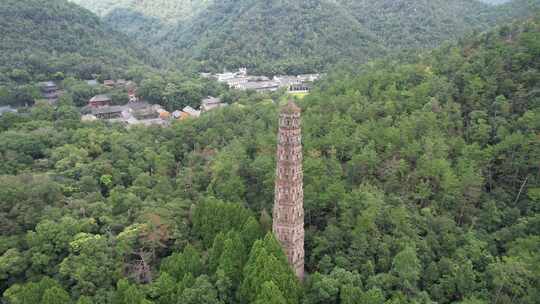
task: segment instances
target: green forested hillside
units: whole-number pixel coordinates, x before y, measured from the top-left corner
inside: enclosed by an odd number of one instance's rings
[[[268,233],[271,222],[278,106],[266,99],[251,99],[207,114],[198,119],[179,122],[168,128],[130,128],[98,122],[82,124],[69,101],[56,107],[38,106],[27,116],[4,114],[0,120],[0,288],[7,303],[201,304],[266,303],[294,304],[435,303],[536,303],[540,295],[540,178],[538,168],[540,161],[540,17],[519,24],[511,25],[426,53],[409,63],[383,61],[350,68],[356,73],[333,73],[299,104],[303,109],[304,189],[306,232],[306,282],[296,281],[276,240]]]
[[[161,43],[162,47],[176,53],[179,61],[189,60],[205,69],[217,70],[225,65],[228,67],[243,66],[253,67],[268,73],[285,71],[292,74],[320,70],[330,63],[335,63],[341,58],[364,58],[381,55],[384,51],[371,33],[362,27],[355,18],[340,5],[329,1],[244,1],[222,1],[211,6],[188,26],[180,26],[177,31],[172,31],[165,41]]]
[[[99,18],[90,12],[64,0],[49,0],[45,1],[31,0],[5,0],[0,2],[0,83],[12,80],[17,82],[24,83],[33,80],[41,80],[49,78],[57,72],[82,78],[88,79],[92,78],[92,74],[116,74],[134,65],[153,63],[154,59],[139,49],[126,37],[107,28]]]
[[[510,1],[512,0],[480,0],[483,2],[495,5],[497,5],[509,2]]]
[[[261,1],[245,0],[243,1],[224,1],[212,5],[188,27],[172,33],[163,46],[180,47],[179,53],[182,59],[192,59],[198,63],[202,62],[202,68],[218,68],[225,64],[230,67],[244,65],[271,72],[274,68],[279,71],[296,70],[313,71],[320,70],[343,59],[359,62],[384,55],[388,51],[406,48],[429,47],[475,28],[482,28],[487,22],[477,15],[488,8],[476,1],[357,1]]]
[[[94,12],[100,16],[104,17],[112,13],[116,10],[121,9],[137,12],[146,16],[159,18],[165,23],[175,23],[184,20],[190,19],[206,8],[210,4],[214,2],[213,0],[199,0],[195,1],[191,0],[112,0],[68,0]]]
[[[403,50],[434,47],[446,40],[458,38],[471,31],[483,31],[496,23],[530,15],[534,10],[531,5],[538,8],[539,0],[515,0],[509,4],[495,7],[478,1],[415,0],[383,1],[320,0],[314,1],[266,1],[252,0],[230,1],[205,1],[195,5],[191,2],[163,0],[158,3],[147,1],[120,1],[113,4],[103,0],[78,2],[103,15],[109,25],[125,32],[142,43],[161,50],[164,56],[171,57],[183,68],[218,71],[223,69],[244,66],[269,74],[319,71],[340,62],[361,62]]]
[[[436,46],[444,40],[455,39],[472,30],[481,30],[486,28],[490,22],[488,15],[493,9],[478,1],[412,0],[391,1],[387,0],[380,1],[358,0],[339,0],[357,20],[377,36],[377,40],[383,45],[391,49],[400,48],[419,48]]]

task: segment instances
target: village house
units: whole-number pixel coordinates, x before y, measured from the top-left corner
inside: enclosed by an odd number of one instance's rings
[[[134,102],[121,106],[106,106],[90,108],[90,113],[81,117],[81,120],[85,122],[90,122],[96,120],[104,120],[123,123],[127,126],[134,125],[143,125],[147,126],[154,125],[167,126],[170,120],[170,113],[166,111],[159,105],[151,105],[145,102]]]
[[[126,104],[130,111],[126,113],[125,122],[130,125],[143,125],[147,126],[156,125],[161,125],[159,126],[167,125],[170,118],[170,113],[165,110],[159,105],[155,104],[151,105],[145,102],[137,102]]]
[[[41,91],[42,97],[50,102],[53,102],[57,101],[58,97],[58,89],[56,85],[53,81],[49,81],[45,82],[41,82],[39,85]]]
[[[214,77],[219,82],[226,83],[231,88],[242,90],[253,90],[259,92],[273,92],[283,88],[292,93],[308,92],[311,88],[311,83],[319,79],[321,75],[319,74],[305,74],[296,76],[284,75],[275,75],[272,80],[265,76],[256,76],[247,74],[247,69],[242,68],[237,72],[227,72],[214,75]]]
[[[206,112],[222,106],[222,102],[220,98],[218,98],[209,96],[201,101],[201,110],[202,112]]]
[[[95,87],[99,85],[98,81],[94,79],[90,80],[86,80],[86,84],[92,87]]]
[[[305,74],[301,75],[298,75],[297,78],[302,82],[313,82],[319,79],[321,75],[319,74]]]
[[[248,71],[247,68],[243,67],[241,68],[239,68],[237,74],[240,76],[244,76],[244,77],[248,75]]]
[[[92,122],[97,120],[97,117],[91,114],[86,114],[81,116],[81,121],[84,122]]]
[[[17,110],[16,110],[10,106],[1,106],[0,109],[0,116],[1,116],[5,113],[17,113]]]
[[[128,82],[124,79],[118,79],[116,82],[116,87],[125,87],[127,83]]]
[[[244,84],[248,83],[248,79],[244,77],[236,77],[223,81],[231,88],[238,88]]]
[[[236,72],[225,72],[220,74],[216,74],[215,77],[218,82],[226,83],[229,87],[233,88],[237,88],[240,85],[248,82],[249,80],[248,76],[247,75],[247,69],[245,68],[241,68]]]
[[[215,76],[217,81],[220,82],[225,82],[230,79],[236,78],[238,76],[237,73],[229,72],[224,72],[226,73],[216,74]]]
[[[134,103],[139,101],[138,97],[132,92],[128,92],[128,96],[129,100],[130,103]]]
[[[163,110],[164,111],[159,112],[159,118],[163,120],[169,120],[171,116],[171,113],[167,111]]]
[[[137,89],[137,84],[135,82],[131,81],[127,81],[124,87],[127,89],[128,93],[135,93]]]
[[[172,115],[173,118],[179,120],[184,120],[190,117],[191,116],[187,113],[179,110],[177,110],[173,112]]]
[[[159,117],[159,113],[154,109],[151,107],[145,107],[147,108],[133,109],[133,115],[136,119],[141,120],[150,119],[154,119]]]
[[[270,79],[266,76],[248,76],[247,78],[248,82],[257,82],[270,81]]]
[[[96,95],[89,100],[88,105],[89,107],[94,108],[102,107],[110,105],[112,101],[110,97],[107,95]]]
[[[301,83],[295,84],[291,84],[288,88],[288,92],[291,93],[306,93],[310,91],[311,89],[311,84],[302,82]]]
[[[147,120],[158,119],[160,116],[160,112],[164,111],[162,107],[158,105],[151,105],[145,102],[137,102],[133,103],[126,104],[135,119],[140,120]]]
[[[280,87],[284,87],[286,88],[291,86],[292,85],[301,84],[302,81],[296,76],[280,75],[278,76],[274,76],[273,80],[279,83]]]
[[[249,82],[241,86],[240,89],[245,90],[254,90],[258,92],[272,92],[277,91],[280,87],[278,83],[274,81],[263,81],[259,82]]]
[[[104,82],[104,86],[108,88],[112,88],[110,89],[114,88],[115,84],[115,81],[113,80],[105,80]]]
[[[189,106],[186,106],[182,111],[188,114],[192,117],[199,117],[201,115],[201,111],[196,110]]]
[[[129,112],[129,110],[124,106],[103,106],[105,107],[101,107],[92,109],[91,114],[97,118],[106,120],[122,118],[124,115],[123,111],[124,112]]]

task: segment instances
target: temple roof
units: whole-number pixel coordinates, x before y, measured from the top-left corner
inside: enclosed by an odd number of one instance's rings
[[[286,106],[283,107],[281,111],[283,113],[300,113],[301,111],[301,110],[296,104],[293,100],[289,100]]]
[[[100,102],[111,101],[111,98],[107,95],[96,95],[89,100],[92,102]]]

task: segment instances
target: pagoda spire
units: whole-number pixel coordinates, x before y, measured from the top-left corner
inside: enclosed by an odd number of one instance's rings
[[[279,116],[279,124],[277,154],[277,162],[275,188],[275,197],[273,213],[273,231],[287,256],[289,263],[301,281],[304,276],[304,221],[303,198],[303,183],[301,129],[301,109],[291,100],[282,109]]]

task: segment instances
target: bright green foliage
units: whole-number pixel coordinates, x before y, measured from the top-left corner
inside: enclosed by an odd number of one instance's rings
[[[254,217],[249,217],[242,228],[240,235],[242,239],[245,248],[250,248],[254,242],[258,239],[262,238],[263,234],[264,235],[262,230],[261,225]]]
[[[268,234],[264,240],[259,240],[255,242],[251,250],[248,261],[245,266],[243,275],[244,279],[239,291],[241,298],[249,302],[257,300],[261,293],[265,282],[273,281],[281,292],[286,300],[288,304],[294,304],[299,302],[299,297],[301,292],[298,280],[289,266],[286,258],[279,244],[275,239],[272,234]]]
[[[164,259],[161,265],[161,271],[169,274],[178,281],[183,279],[186,274],[190,274],[196,277],[203,273],[203,266],[200,253],[197,249],[190,245],[188,245],[182,253],[176,253]]]
[[[76,294],[85,295],[92,295],[102,288],[110,288],[116,280],[117,274],[117,270],[115,266],[112,249],[105,235],[97,235],[85,233],[79,233],[70,244],[70,255],[63,260],[60,265],[60,274],[64,277],[75,283],[74,290]]]
[[[362,283],[360,275],[357,273],[352,273],[343,269],[335,268],[330,274],[324,275],[316,273],[309,277],[306,287],[307,292],[303,302],[308,303],[346,303],[348,304],[363,303],[359,302],[363,296],[367,299],[362,292]]]
[[[216,272],[217,269],[219,265],[221,256],[223,253],[225,240],[227,239],[225,234],[223,233],[218,233],[215,238],[212,246],[209,250],[208,259],[208,268],[211,273]]]
[[[7,284],[15,280],[18,276],[23,274],[27,266],[27,261],[18,249],[14,248],[11,248],[6,251],[0,257],[0,279]]]
[[[396,275],[399,281],[399,285],[404,289],[402,290],[409,292],[413,291],[417,289],[417,283],[420,277],[421,265],[417,257],[415,248],[410,247],[406,247],[403,251],[399,252],[394,258],[392,265],[392,270]]]
[[[250,211],[237,204],[229,203],[225,203],[215,199],[210,198],[205,201],[200,203],[195,209],[192,218],[195,232],[201,237],[205,245],[209,247],[217,234],[221,231],[228,231],[233,230],[240,231],[251,215]]]
[[[65,304],[70,303],[69,295],[62,288],[58,282],[48,277],[46,277],[37,282],[33,282],[22,285],[17,284],[12,286],[7,290],[5,291],[4,296],[10,304]]]
[[[172,276],[165,272],[161,272],[159,276],[152,284],[150,290],[150,294],[156,304],[162,304],[175,303],[177,295],[176,293],[177,289],[176,282]]]
[[[490,283],[495,291],[490,300],[494,303],[512,303],[512,299],[522,299],[526,297],[531,287],[532,274],[529,269],[526,268],[526,265],[518,260],[511,257],[508,257],[489,265],[487,272],[490,278]]]
[[[130,284],[126,280],[122,279],[117,282],[117,286],[113,301],[111,302],[114,304],[144,304],[151,303],[146,299],[144,294],[139,287]]]
[[[233,303],[236,291],[241,281],[243,275],[242,271],[246,262],[248,253],[246,248],[246,244],[238,232],[232,230],[225,235],[221,233],[216,236],[212,247],[209,251],[208,263],[210,273],[215,273],[216,287],[218,291],[220,299],[228,303]]]
[[[212,179],[209,188],[209,192],[215,196],[216,198],[231,202],[241,202],[243,197],[245,196],[245,183],[242,178],[240,173],[242,169],[241,164],[245,163],[247,155],[241,146],[232,144],[230,148],[222,151],[217,155],[211,168],[212,174]]]
[[[261,292],[258,294],[257,298],[253,304],[286,304],[287,302],[283,295],[279,289],[273,281],[268,281],[263,284]]]
[[[234,232],[229,232],[223,244],[223,251],[220,256],[217,271],[222,271],[224,275],[228,277],[231,281],[236,287],[241,281],[242,269],[247,258],[247,251],[244,244],[242,239],[238,233]]]
[[[13,304],[40,303],[45,299],[83,304],[121,302],[250,304],[260,302],[359,304],[406,303],[536,303],[540,295],[539,145],[540,115],[538,94],[540,23],[537,17],[520,23],[508,25],[403,61],[390,59],[329,73],[299,104],[302,109],[302,135],[304,152],[305,262],[307,277],[299,284],[280,246],[270,232],[274,182],[278,105],[269,101],[286,99],[282,92],[260,95],[230,91],[223,98],[237,103],[163,128],[124,125],[99,121],[81,123],[73,115],[70,95],[55,106],[42,104],[18,114],[0,116],[0,302]],[[22,85],[35,74],[22,71],[0,72],[0,78]],[[136,66],[125,72],[140,82],[147,77]],[[59,75],[53,77],[70,82],[70,72]],[[155,92],[161,93],[170,80],[166,80]]]
[[[217,297],[217,292],[215,288],[210,281],[208,277],[203,275],[196,279],[193,285],[183,290],[182,294],[179,299],[177,303],[188,304],[197,304],[201,303],[212,304],[223,304]]]
[[[63,289],[59,287],[53,287],[46,290],[43,296],[42,302],[40,303],[45,304],[67,304],[71,303],[71,300],[68,293]]]
[[[83,297],[80,297],[76,303],[77,304],[92,304],[93,302],[91,298],[85,296],[81,296]]]
[[[70,243],[77,233],[81,232],[86,223],[68,217],[66,217],[57,222],[46,220],[39,223],[36,228],[36,232],[30,231],[27,236],[27,241],[30,247],[30,257],[32,264],[31,271],[38,273],[43,273],[53,276],[57,274],[59,263],[66,257],[70,247]]]

